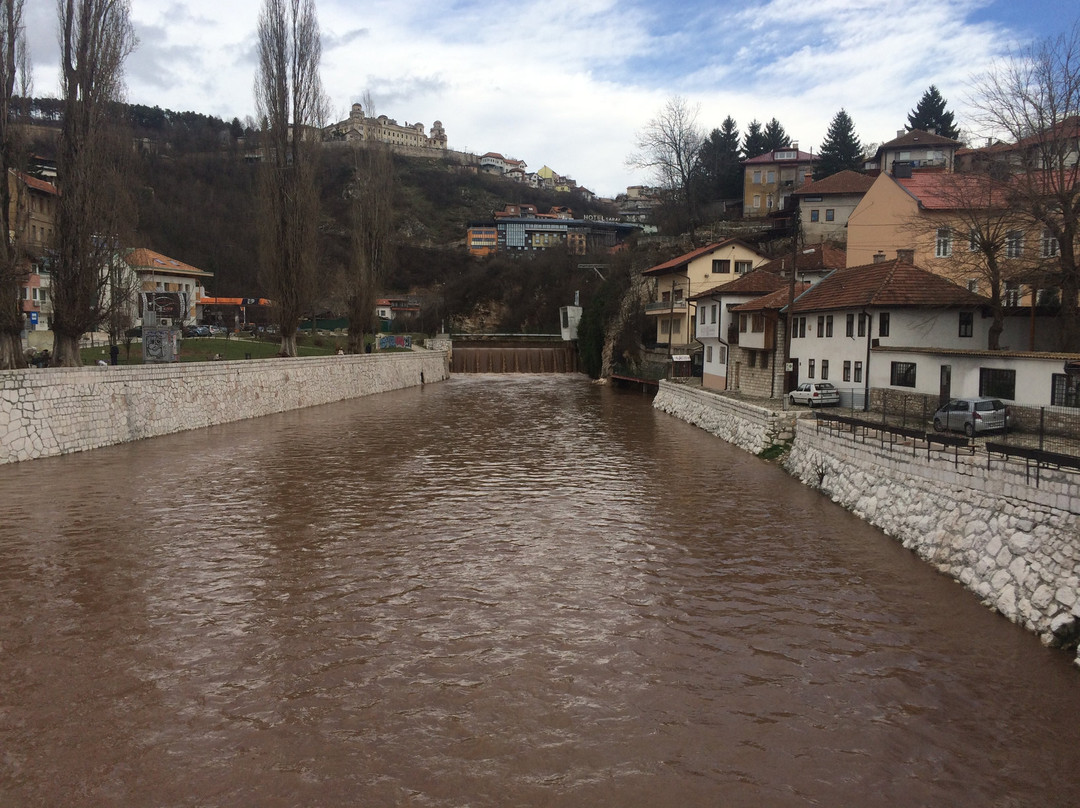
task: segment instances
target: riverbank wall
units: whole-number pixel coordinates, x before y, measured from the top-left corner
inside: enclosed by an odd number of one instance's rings
[[[348,399],[447,379],[450,375],[445,351],[415,351],[360,355],[145,365],[98,366],[0,371],[0,464],[70,453]]]
[[[959,582],[1003,616],[1033,632],[1049,645],[1074,644],[1080,627],[1080,475],[1063,470],[1039,469],[1038,480],[1023,462],[998,460],[988,465],[986,453],[965,454],[879,440],[873,436],[831,428],[823,422],[803,418],[797,424],[785,466],[790,474],[903,544],[928,563]],[[655,406],[718,434],[700,421],[719,418],[720,423],[745,417],[746,403],[676,385],[667,385],[667,401]],[[758,412],[741,427],[725,426],[726,432],[773,433],[781,428],[764,429],[756,423],[762,415]],[[726,410],[725,416],[700,417],[700,396],[715,398],[706,411]],[[757,445],[730,441],[751,452]]]
[[[754,454],[759,454],[773,447],[786,447],[794,438],[795,423],[800,412],[773,409],[754,403],[712,393],[666,380],[661,380],[653,407],[701,428],[722,439]]]

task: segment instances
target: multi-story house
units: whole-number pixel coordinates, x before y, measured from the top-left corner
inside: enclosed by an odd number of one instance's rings
[[[791,360],[798,382],[819,380],[831,382],[840,388],[843,404],[864,402],[872,386],[934,393],[946,398],[954,394],[951,362],[940,357],[996,353],[984,351],[991,320],[984,314],[989,300],[930,271],[914,265],[910,251],[903,251],[895,258],[836,271],[798,296],[788,310],[791,324]],[[924,361],[911,361],[911,354],[926,350]]]
[[[893,173],[907,169],[931,169],[952,172],[957,151],[961,148],[962,144],[958,141],[936,134],[919,130],[898,130],[896,138],[881,145],[873,156],[864,163],[864,169],[871,173]]]
[[[874,182],[873,177],[853,171],[846,170],[804,185],[793,192],[800,209],[800,223],[804,239],[809,242],[830,241],[845,243],[847,236],[847,224],[850,216]]]
[[[643,271],[642,276],[654,282],[653,300],[646,307],[647,316],[656,318],[656,344],[668,346],[673,352],[677,347],[683,352],[694,350],[694,322],[695,308],[693,300],[699,293],[719,287],[736,279],[764,263],[768,258],[751,246],[737,239],[728,239],[684,254]]]
[[[188,307],[184,320],[195,320],[197,313],[196,307],[201,305],[202,299],[206,296],[204,282],[213,278],[213,273],[200,269],[145,248],[134,248],[126,251],[123,258],[134,278],[134,290],[141,293],[162,292],[184,292],[187,296]],[[131,319],[135,320],[134,314]]]
[[[813,172],[813,165],[820,157],[799,150],[796,145],[785,149],[780,149],[743,161],[744,175],[743,212],[745,217],[762,217],[790,207],[792,194],[808,182]]]
[[[59,198],[57,188],[51,183],[21,172],[9,171],[8,178],[10,197],[9,217],[16,241],[20,246],[26,261],[28,273],[22,289],[22,310],[26,318],[26,328],[28,332],[48,330],[52,311],[51,278],[49,271],[49,252],[54,245],[57,209]]]
[[[537,214],[534,206],[507,206],[507,210],[496,213],[494,221],[470,222],[467,227],[466,240],[470,255],[481,256],[497,252],[524,253],[559,248],[575,255],[607,251],[619,245],[631,234],[640,230],[639,226],[631,224],[575,219],[567,217],[567,210],[558,210],[549,214]],[[520,215],[512,215],[510,208],[516,209]]]

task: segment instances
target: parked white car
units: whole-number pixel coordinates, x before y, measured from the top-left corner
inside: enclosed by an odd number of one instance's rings
[[[828,382],[805,382],[789,393],[789,399],[792,405],[799,403],[812,407],[819,405],[836,405],[840,403],[840,394],[836,387]]]

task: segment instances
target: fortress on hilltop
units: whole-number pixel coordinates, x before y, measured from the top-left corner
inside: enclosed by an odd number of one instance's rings
[[[353,103],[348,119],[329,125],[323,129],[324,140],[357,143],[385,143],[398,153],[416,156],[445,156],[447,152],[447,137],[441,121],[436,120],[432,126],[430,134],[426,134],[424,124],[418,123],[399,125],[396,120],[383,115],[373,118],[366,116],[361,103]]]

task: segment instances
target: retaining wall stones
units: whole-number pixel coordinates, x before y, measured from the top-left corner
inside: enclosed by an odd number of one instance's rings
[[[794,438],[794,424],[800,413],[796,411],[774,410],[755,404],[661,379],[654,403],[654,407],[702,428],[720,438],[754,454],[759,454],[770,447],[786,445]]]
[[[798,425],[797,436],[785,465],[790,473],[916,552],[923,559],[960,582],[1007,618],[1039,634],[1048,645],[1074,641],[1080,622],[1080,475],[1064,471],[1040,469],[1038,486],[1026,477],[1024,464],[996,459],[989,467],[984,453],[956,458],[952,452],[912,452],[911,446],[890,446],[805,420]]]
[[[0,371],[0,464],[69,453],[408,387],[449,378],[446,352],[416,351],[382,354],[148,365],[38,369]]]

